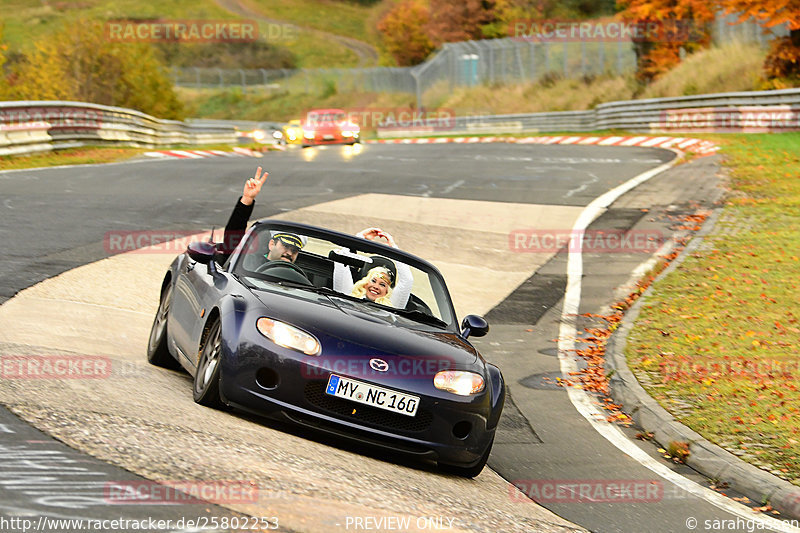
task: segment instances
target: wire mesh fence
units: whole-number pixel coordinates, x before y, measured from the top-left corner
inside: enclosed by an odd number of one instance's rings
[[[788,36],[790,32],[788,23],[776,25],[770,28],[766,28],[752,20],[739,21],[739,16],[735,14],[719,14],[716,19],[712,31],[712,37],[715,44],[722,44],[732,42],[743,42],[750,43],[755,42],[764,45],[775,38]]]
[[[636,59],[630,43],[587,42],[543,43],[506,38],[500,39],[445,44],[440,51],[424,63],[414,67],[384,67],[341,69],[266,69],[176,68],[171,71],[175,86],[201,88],[220,88],[237,87],[269,91],[312,93],[339,92],[395,92],[416,94],[420,103],[425,92],[436,86],[449,90],[485,84],[498,85],[536,81],[548,75],[556,75],[568,78],[607,73],[620,74],[633,71]]]
[[[546,77],[576,78],[606,74],[617,75],[633,72],[636,67],[636,52],[630,40],[597,40],[585,39],[537,40],[517,37],[511,38],[447,43],[426,61],[414,67],[387,67],[336,69],[264,69],[176,68],[171,72],[175,86],[203,88],[220,88],[237,87],[266,91],[324,94],[360,92],[415,93],[418,107],[424,106],[425,93],[431,90],[451,91],[458,87],[485,85],[496,86],[539,81]],[[772,38],[788,34],[788,30],[781,25],[765,33],[762,27],[753,22],[739,23],[735,15],[721,15],[713,25],[714,41],[720,44],[732,41],[767,43]]]

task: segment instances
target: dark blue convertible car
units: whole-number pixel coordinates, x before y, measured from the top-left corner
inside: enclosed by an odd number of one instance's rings
[[[500,369],[484,360],[467,339],[487,334],[488,325],[480,316],[468,315],[459,324],[442,274],[423,259],[379,243],[315,226],[264,219],[253,224],[229,258],[220,265],[218,245],[196,242],[174,260],[163,280],[160,303],[151,332],[148,349],[149,363],[168,368],[184,367],[194,378],[194,401],[212,407],[227,405],[265,416],[274,417],[421,458],[435,460],[443,470],[471,478],[480,473],[488,458],[505,399],[504,382]],[[402,309],[340,292],[334,289],[334,268],[346,268],[356,281],[374,264],[407,264],[413,276],[412,289]],[[268,244],[275,231],[303,236],[305,243],[295,262],[267,260]]]

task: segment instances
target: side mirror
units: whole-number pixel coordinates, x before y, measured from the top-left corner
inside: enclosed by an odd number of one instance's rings
[[[213,260],[217,251],[216,247],[213,243],[196,241],[188,245],[187,250],[189,257],[196,262],[204,264],[210,264]]]
[[[485,336],[489,330],[489,326],[487,322],[483,317],[476,315],[466,315],[461,324],[462,332],[462,336],[467,339],[469,336],[478,337]]]

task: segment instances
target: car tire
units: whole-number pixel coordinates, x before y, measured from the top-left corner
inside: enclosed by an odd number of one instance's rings
[[[486,449],[480,460],[475,465],[468,467],[464,467],[456,465],[442,464],[439,465],[440,470],[447,473],[460,476],[460,477],[473,478],[479,475],[486,465],[492,449],[494,437],[493,437]]]
[[[173,357],[169,351],[167,343],[168,334],[167,329],[167,318],[172,299],[172,283],[167,283],[162,292],[158,309],[152,325],[148,343],[147,357],[150,364],[164,368],[172,369],[176,369],[180,366],[177,360]]]
[[[221,323],[217,317],[208,327],[200,348],[196,370],[193,382],[193,399],[198,404],[214,408],[220,408],[224,405],[221,400],[219,387],[220,383],[220,372],[222,348],[221,329]]]

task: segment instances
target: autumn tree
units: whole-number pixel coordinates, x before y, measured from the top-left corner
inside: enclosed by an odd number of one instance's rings
[[[482,26],[481,30],[485,38],[493,38],[516,37],[515,25],[519,23],[527,25],[533,20],[542,20],[550,16],[555,0],[495,0],[494,14],[494,20]]]
[[[157,57],[152,46],[146,43],[111,42],[107,39],[103,23],[99,21],[81,20],[58,32],[45,37],[35,43],[34,49],[17,67],[16,80],[11,88],[13,97],[22,100],[70,100],[132,108],[162,118],[182,118],[182,106],[175,93],[166,70]]]
[[[438,0],[430,4],[430,18],[426,26],[427,32],[432,41],[438,45],[447,42],[454,42],[479,39],[484,39],[483,27],[494,22],[496,18],[495,10],[496,0]]]
[[[403,0],[386,13],[378,24],[378,29],[382,35],[383,46],[399,66],[408,66],[417,64],[425,60],[434,49],[434,45],[427,33],[426,26],[429,20],[429,10],[426,4],[421,0]]]
[[[678,64],[681,58],[681,49],[687,54],[709,46],[711,39],[710,29],[715,18],[716,2],[705,0],[618,0],[617,5],[624,10],[619,14],[623,20],[630,23],[638,23],[642,33],[634,41],[637,58],[637,77],[640,81],[648,82],[658,77]]]
[[[774,39],[764,65],[767,78],[800,78],[800,0],[721,0],[721,4],[728,14],[738,14],[740,22],[751,18],[757,21],[765,28],[771,28],[783,24],[789,24],[790,36]]]
[[[4,33],[4,28],[1,22],[0,24],[0,100],[7,100],[10,94],[10,91],[5,70],[6,57],[6,53],[8,46],[4,41],[3,35]]]

